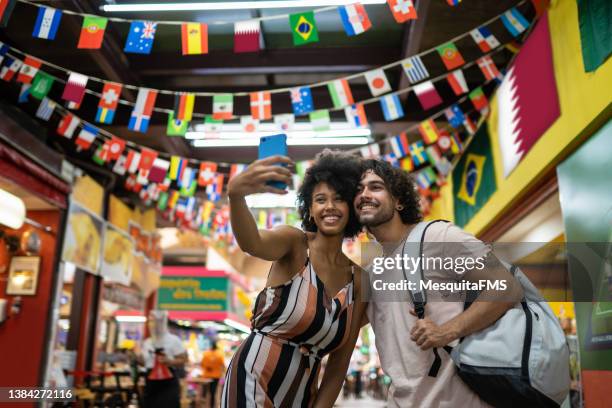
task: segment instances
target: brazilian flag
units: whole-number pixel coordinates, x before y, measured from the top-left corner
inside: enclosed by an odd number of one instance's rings
[[[497,189],[491,144],[486,121],[473,137],[472,141],[462,156],[453,172],[453,183],[455,223],[463,228],[484,205]]]
[[[292,32],[294,46],[317,42],[319,41],[318,34],[314,16],[314,12],[310,11],[310,12],[291,14],[289,17],[291,30]]]
[[[167,136],[185,136],[188,128],[189,122],[185,120],[174,119],[174,112],[170,112],[168,115],[167,130]]]

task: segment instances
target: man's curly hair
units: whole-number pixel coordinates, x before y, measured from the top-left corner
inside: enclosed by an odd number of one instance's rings
[[[327,183],[349,206],[349,218],[344,233],[344,237],[354,237],[361,230],[361,226],[356,215],[353,204],[361,174],[359,158],[337,151],[325,150],[317,155],[313,165],[307,170],[302,184],[297,193],[298,210],[302,221],[302,226],[305,231],[316,232],[318,227],[311,218],[310,209],[313,199],[312,195],[316,185],[323,182]]]
[[[383,180],[387,189],[403,208],[399,213],[401,219],[404,224],[414,224],[420,222],[423,218],[420,206],[420,197],[417,191],[413,177],[408,173],[401,169],[394,167],[386,161],[371,159],[362,160],[362,177],[367,171],[371,171]]]

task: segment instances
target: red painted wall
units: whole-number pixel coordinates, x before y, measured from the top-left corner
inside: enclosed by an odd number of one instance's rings
[[[52,235],[38,231],[41,238],[41,264],[36,295],[32,296],[22,296],[22,306],[20,314],[10,317],[0,324],[0,386],[4,387],[13,386],[39,386],[39,382],[46,343],[46,333],[47,321],[52,293],[52,283],[57,275],[54,269],[56,255],[56,238]],[[58,231],[60,216],[59,211],[28,211],[28,217],[42,224],[52,227],[54,231]],[[6,294],[8,272],[0,276],[0,298],[8,299],[9,309],[13,296]],[[24,231],[33,227],[24,225],[17,235]]]

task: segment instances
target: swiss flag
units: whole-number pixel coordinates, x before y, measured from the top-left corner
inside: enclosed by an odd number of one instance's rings
[[[417,13],[412,0],[387,0],[388,5],[395,19],[399,23],[403,23],[409,20],[413,19],[417,19]]]

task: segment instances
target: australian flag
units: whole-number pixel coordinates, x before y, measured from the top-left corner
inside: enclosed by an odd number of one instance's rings
[[[445,114],[450,124],[455,128],[459,128],[463,123],[465,119],[464,113],[459,106],[456,104],[445,110]]]
[[[302,87],[298,88],[294,88],[290,90],[291,95],[291,99],[293,110],[295,115],[304,115],[312,112],[314,108],[311,91],[310,87]]]
[[[145,21],[133,21],[130,26],[130,30],[127,39],[124,50],[127,53],[150,54],[152,48],[156,30],[157,24],[158,23]]]

